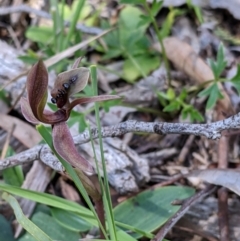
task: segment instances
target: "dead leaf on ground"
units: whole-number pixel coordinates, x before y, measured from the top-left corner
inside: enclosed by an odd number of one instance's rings
[[[63,177],[60,177],[59,180],[60,187],[62,192],[63,197],[64,197],[68,200],[70,200],[76,202],[80,202],[81,200],[79,195],[75,189],[65,181]]]
[[[31,126],[25,122],[19,119],[8,115],[0,114],[0,127],[4,129],[6,131],[10,131],[13,125],[15,124],[15,128],[13,132],[13,136],[17,139],[27,147],[30,148],[34,146],[40,142],[41,140],[41,138],[39,134],[34,127]]]
[[[240,196],[240,170],[226,169],[211,169],[209,170],[196,170],[187,175],[189,176],[187,177],[195,177],[212,184],[219,185],[227,188],[234,192]]]

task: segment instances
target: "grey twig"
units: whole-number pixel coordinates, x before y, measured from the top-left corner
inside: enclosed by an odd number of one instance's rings
[[[204,136],[210,139],[217,139],[221,137],[221,132],[225,130],[236,129],[240,127],[240,113],[239,113],[224,120],[219,121],[208,124],[195,124],[177,123],[155,122],[142,122],[130,120],[119,124],[107,127],[103,127],[101,134],[103,138],[110,137],[114,137],[121,136],[127,133],[132,132],[152,133],[156,133],[161,135],[168,134],[191,134],[197,136]],[[22,164],[27,162],[31,162],[37,159],[40,160],[54,169],[61,172],[63,168],[57,158],[53,155],[51,151],[47,145],[40,145],[13,156],[0,161],[0,170],[6,169],[6,168]],[[90,141],[90,136],[89,131],[86,131],[74,137],[73,137],[75,145],[79,145]],[[99,137],[98,129],[92,127],[91,132],[92,138],[95,139]]]
[[[35,9],[25,4],[22,4],[17,6],[1,7],[0,10],[0,16],[2,15],[6,15],[19,12],[22,12],[30,14],[35,14],[36,16],[48,19],[49,19],[53,18],[50,16],[52,15],[47,12],[40,10]],[[103,30],[99,28],[93,27],[89,27],[82,24],[78,24],[77,23],[76,28],[84,33],[90,34],[97,35],[103,32]],[[65,26],[69,26],[70,24],[70,22],[68,21],[64,21]]]

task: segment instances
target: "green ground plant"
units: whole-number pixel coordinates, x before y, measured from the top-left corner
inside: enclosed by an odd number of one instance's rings
[[[14,168],[8,169],[3,172],[4,183],[0,183],[0,189],[4,192],[1,197],[10,204],[14,211],[18,221],[28,232],[18,239],[19,241],[32,240],[73,240],[80,239],[83,233],[97,227],[99,228],[99,235],[106,240],[134,241],[142,237],[153,238],[153,232],[166,222],[172,215],[178,211],[180,206],[169,205],[176,199],[185,199],[194,194],[194,189],[187,187],[180,187],[172,186],[144,191],[129,199],[114,208],[111,201],[107,173],[104,158],[103,144],[101,136],[99,136],[101,160],[97,160],[95,155],[97,174],[100,190],[100,199],[94,202],[102,204],[102,210],[95,210],[91,200],[92,194],[86,186],[79,172],[72,168],[71,164],[60,155],[54,144],[54,135],[51,128],[47,128],[43,125],[38,125],[37,129],[45,142],[63,165],[87,204],[88,208],[82,206],[76,203],[48,194],[35,192],[20,188],[23,181],[23,174],[21,168]],[[155,18],[161,9],[163,1],[154,1],[150,6],[143,0],[135,0],[127,1],[121,0],[122,4],[132,4],[125,7],[121,12],[115,29],[103,38],[105,45],[99,43],[90,45],[97,51],[103,53],[102,62],[120,58],[124,60],[122,78],[130,83],[134,83],[141,77],[145,77],[160,65],[160,56],[151,49],[151,43],[146,34],[148,27],[153,25],[156,34],[163,51],[162,57],[168,73],[168,88],[166,92],[156,92],[160,103],[163,107],[163,111],[173,114],[180,112],[183,119],[189,118],[191,122],[204,120],[202,114],[190,104],[189,92],[183,88],[179,94],[171,85],[170,69],[162,40],[169,35],[176,16],[184,14],[183,10],[171,8],[161,28],[157,24]],[[74,12],[70,20],[70,11],[64,1],[59,5],[56,0],[51,0],[51,4],[53,23],[53,28],[39,27],[29,27],[26,33],[27,38],[37,43],[45,59],[81,41],[81,33],[74,30],[78,19],[85,19],[91,26],[99,16],[97,12],[93,17],[89,17],[89,9],[86,1],[74,1],[73,6]],[[216,60],[209,60],[209,64],[214,74],[214,79],[207,82],[208,86],[200,86],[201,90],[197,96],[207,98],[206,109],[213,108],[218,100],[223,97],[219,85],[229,80],[240,95],[240,65],[236,74],[231,80],[220,78],[227,65],[224,55],[224,47],[220,44]],[[119,100],[112,100],[105,103],[95,103],[94,107],[82,113],[72,110],[69,116],[68,127],[78,123],[79,133],[90,127],[85,115],[93,111],[95,112],[97,127],[100,134],[101,128],[99,113],[99,107],[107,111],[111,106],[119,104]],[[17,201],[13,195],[29,199],[40,204],[31,218],[25,217]],[[83,93],[74,96],[84,98],[98,95],[96,66],[90,66],[92,84],[86,86]],[[27,62],[35,63],[39,57],[34,51],[29,50],[27,55],[21,58]],[[199,22],[203,22],[200,9],[193,5],[191,1],[187,1],[189,9],[194,11]],[[70,60],[64,59],[56,68],[60,72],[69,64]],[[0,215],[0,223],[4,229],[9,230],[8,222]],[[65,18],[71,22],[69,30],[65,33],[64,22]],[[113,27],[101,19],[101,28],[106,29]],[[13,234],[8,233],[2,240],[14,240]],[[55,104],[47,103],[55,114],[58,110]],[[101,163],[103,170],[103,177],[100,176],[97,163]],[[7,155],[13,155],[10,148]],[[84,52],[76,52],[77,57]],[[92,147],[95,153],[94,144],[92,140]],[[102,212],[105,216],[102,221]],[[14,175],[15,179],[10,178]]]

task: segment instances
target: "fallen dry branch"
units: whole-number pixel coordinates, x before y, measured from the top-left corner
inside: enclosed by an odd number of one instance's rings
[[[152,133],[156,133],[161,135],[168,134],[190,134],[198,136],[204,136],[210,139],[217,139],[221,137],[221,132],[225,130],[236,129],[240,127],[240,113],[239,113],[226,119],[208,124],[195,124],[177,123],[155,122],[142,122],[130,120],[119,124],[107,127],[103,127],[101,134],[103,138],[110,137],[114,137],[121,136],[127,133],[132,132]],[[63,171],[63,167],[58,160],[52,153],[47,145],[39,145],[20,153],[0,161],[0,170],[25,163],[31,162],[37,159],[40,160],[55,170],[59,171]],[[90,141],[90,136],[89,131],[86,131],[81,134],[74,137],[74,141],[75,145],[79,145]],[[91,131],[91,135],[93,139],[99,138],[98,129],[94,128]]]

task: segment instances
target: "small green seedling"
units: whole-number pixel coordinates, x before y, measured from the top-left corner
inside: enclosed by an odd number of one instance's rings
[[[188,116],[192,122],[195,121],[203,121],[204,119],[200,112],[197,110],[191,105],[186,103],[187,97],[187,93],[186,89],[183,89],[181,93],[177,97],[175,91],[171,88],[169,88],[166,93],[162,92],[157,92],[157,94],[159,101],[164,108],[163,111],[166,112],[170,112],[181,111],[181,115],[183,119],[186,119]]]

